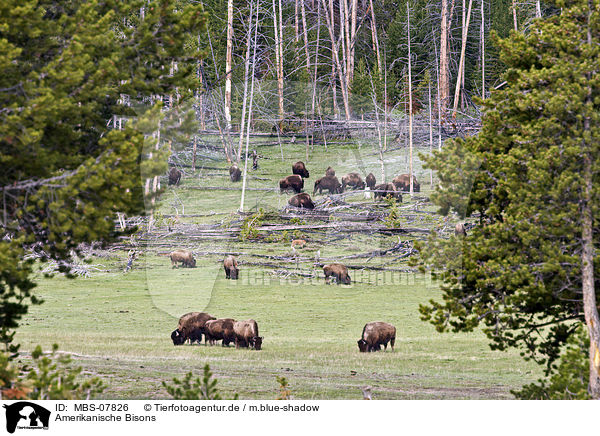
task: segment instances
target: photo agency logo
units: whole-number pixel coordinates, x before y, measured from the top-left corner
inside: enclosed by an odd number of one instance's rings
[[[8,405],[2,405],[5,409],[6,425],[7,432],[11,434],[15,432],[15,430],[47,430],[49,427],[49,423],[51,412],[45,408],[32,402],[21,401]]]

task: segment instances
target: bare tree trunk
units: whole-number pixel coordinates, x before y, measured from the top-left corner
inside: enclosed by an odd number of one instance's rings
[[[256,53],[257,47],[258,22],[259,16],[259,0],[257,0],[256,9],[256,16],[254,36],[254,42],[252,62],[252,74],[249,106],[248,111],[248,118],[249,120],[247,124],[246,133],[245,159],[243,177],[241,200],[239,211],[243,212],[244,208],[245,192],[247,181],[248,154],[250,133],[250,122],[252,113],[255,78]]]
[[[441,21],[440,53],[439,70],[440,92],[438,96],[439,100],[438,104],[440,107],[442,116],[445,116],[446,106],[448,103],[450,90],[449,89],[449,74],[448,51],[448,4],[448,0],[442,0]]]
[[[430,152],[431,156],[433,149],[433,131],[432,116],[431,85],[431,74],[428,83],[428,105],[429,109],[428,113],[429,117],[429,134]],[[433,189],[433,172],[430,168],[430,184]]]
[[[294,14],[294,18],[295,38],[295,42],[298,43],[299,41],[299,25],[298,10],[299,12],[298,6],[299,0],[295,0]],[[304,1],[305,0],[301,0],[303,5]]]
[[[481,25],[480,30],[481,52],[481,74],[482,74],[481,78],[482,82],[482,98],[485,98],[486,94],[485,75],[485,25],[484,4],[484,0],[481,0]]]
[[[411,45],[410,22],[410,10],[409,3],[407,0],[407,17],[408,25],[407,23],[408,49],[408,83],[409,105],[409,162],[410,194],[412,198],[413,192],[413,186],[413,100],[412,91],[411,58]]]
[[[387,67],[386,58],[387,60],[385,46],[384,44],[384,102],[384,108],[383,106],[384,114],[384,139],[383,137],[384,145],[384,151],[387,151],[387,122],[388,118],[387,113],[387,106],[388,102],[387,97]],[[381,75],[381,70],[378,74]]]
[[[356,35],[357,29],[357,18],[358,0],[352,0],[351,9],[350,39],[350,49],[349,72],[349,80],[351,84],[354,76],[355,56]]]
[[[517,16],[516,5],[515,0],[512,0],[512,10],[514,26],[514,29],[517,33],[518,29]]]
[[[600,399],[600,319],[594,281],[594,254],[595,250],[593,238],[593,217],[592,206],[594,201],[593,192],[593,160],[591,153],[589,140],[583,139],[583,198],[581,202],[582,228],[582,252],[581,256],[582,266],[582,288],[585,320],[588,330],[590,341],[589,357],[590,361],[590,369],[588,391],[591,397],[595,399]],[[592,39],[591,20],[592,13],[596,12],[592,0],[588,0],[587,23],[587,44],[591,47],[593,43]],[[588,84],[587,95],[585,101],[586,110],[593,105],[592,87]],[[584,130],[592,139],[590,114],[586,114],[584,121]],[[592,74],[588,72],[586,76],[588,83],[592,80]]]
[[[275,48],[276,68],[277,72],[278,94],[278,110],[279,120],[282,121],[284,117],[283,83],[282,70],[282,64],[283,60],[280,52],[281,42],[279,36],[278,16],[276,2],[275,0],[272,0],[273,10],[274,29],[275,41]]]
[[[321,18],[320,13],[320,9],[321,3],[319,2],[317,6],[317,25],[316,44],[314,60],[313,90],[312,96],[311,109],[312,118],[313,140],[313,147],[314,145],[314,134],[315,126],[314,128],[315,112],[315,106],[317,83],[318,65],[319,61],[318,59],[319,55],[320,35]]]
[[[247,44],[245,58],[244,90],[240,128],[239,140],[237,158],[237,163],[239,164],[241,160],[241,156],[243,144],[247,99],[248,83],[249,67],[250,55],[250,51],[252,32],[253,4],[254,3],[250,2],[250,12],[248,21]]]
[[[233,0],[228,0],[227,30],[226,57],[225,95],[225,105],[224,112],[225,110],[226,129],[228,132],[231,128],[231,75],[232,66],[233,22]]]
[[[376,126],[378,137],[379,153],[379,157],[381,168],[381,177],[382,183],[385,183],[386,178],[385,169],[384,151],[382,137],[379,120],[379,114],[377,102],[376,97],[376,93],[375,89],[371,75],[369,75],[370,82],[371,88],[371,95],[373,104],[375,109],[376,117]]]
[[[336,45],[335,40],[332,35],[331,28],[330,31],[331,41],[332,63],[332,80],[331,78],[332,86],[332,98],[334,118],[339,115],[339,109],[337,105],[337,96],[336,73],[336,65],[333,59],[333,54],[336,49]],[[334,9],[333,0],[329,0],[329,12],[334,25],[335,25],[334,18]],[[327,6],[323,3],[324,9],[325,9],[326,17],[328,12]],[[327,23],[330,22],[327,19]],[[329,23],[328,27],[329,28]]]
[[[456,117],[456,113],[458,106],[460,94],[461,84],[461,77],[463,77],[465,60],[466,46],[468,32],[468,28],[470,23],[470,18],[472,7],[473,0],[469,0],[469,4],[468,9],[465,26],[463,26],[462,36],[461,53],[459,64],[459,68],[456,85],[455,92],[453,110],[453,117]]]
[[[538,0],[536,0],[536,18],[540,18],[542,17],[541,10],[540,1]]]
[[[310,56],[309,51],[308,32],[307,27],[305,7],[304,0],[301,0],[301,11],[303,31],[303,35],[305,48],[306,60],[306,66],[309,77],[310,77]]]
[[[379,47],[377,31],[376,22],[373,4],[373,0],[369,0],[370,4],[369,6],[371,14],[371,29],[373,49],[376,54],[378,68],[381,75],[382,69],[382,65]]]

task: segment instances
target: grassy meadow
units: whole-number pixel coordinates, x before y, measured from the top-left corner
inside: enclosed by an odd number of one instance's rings
[[[367,230],[347,232],[347,216],[374,212],[385,214],[389,207],[382,203],[376,205],[360,193],[336,201],[325,195],[315,196],[320,211],[332,211],[327,218],[300,217],[298,230],[270,231],[264,227],[289,225],[291,220],[280,215],[292,193],[279,194],[278,180],[291,172],[291,163],[302,159],[311,173],[304,190],[312,195],[313,182],[331,165],[339,177],[353,170],[364,176],[372,171],[380,183],[381,165],[372,143],[359,140],[310,148],[307,160],[305,144],[272,145],[276,138],[263,138],[252,143],[261,156],[258,170],[249,172],[245,211],[265,210],[256,239],[241,241],[235,230],[244,218],[235,212],[240,205],[241,183],[230,183],[227,163],[207,149],[195,172],[185,165],[181,186],[166,188],[154,227],[93,258],[90,276],[72,280],[57,276],[49,280],[40,276],[37,292],[45,303],[31,308],[15,338],[21,345],[23,360],[38,343],[48,350],[54,342],[89,374],[99,375],[108,386],[101,398],[120,399],[169,398],[161,384],[192,370],[198,375],[206,363],[210,364],[224,399],[238,393],[241,399],[275,399],[279,391],[275,376],[286,376],[295,399],[362,399],[361,386],[371,386],[375,399],[511,399],[510,390],[537,379],[541,371],[533,364],[524,362],[516,352],[491,351],[483,334],[438,334],[432,326],[419,320],[418,306],[441,295],[437,284],[408,266],[408,259],[395,250],[381,257],[367,254],[426,236],[423,232],[387,232],[380,229],[383,219],[359,223]],[[183,313],[203,310],[215,316],[257,320],[263,341],[262,351],[200,345],[173,346],[169,336]],[[411,199],[407,193],[399,206],[401,227],[431,229],[454,228],[434,213],[435,209],[428,201],[429,174],[417,160],[415,170],[423,190]],[[376,353],[359,353],[356,342],[366,321],[387,321],[397,327],[396,350]],[[326,284],[318,264],[336,261],[349,265],[352,285]],[[387,181],[408,169],[407,149],[390,147],[384,158]],[[195,269],[173,268],[166,254],[176,247],[193,250],[198,263]],[[226,252],[237,255],[242,273],[239,281],[226,281],[221,263]],[[307,239],[307,248],[292,253],[289,241],[296,236]],[[141,252],[129,272],[123,273],[130,247]],[[309,224],[337,224],[324,229],[308,229]]]

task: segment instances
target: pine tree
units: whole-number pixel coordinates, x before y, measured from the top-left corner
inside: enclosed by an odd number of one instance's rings
[[[561,347],[577,328],[576,320],[585,321],[590,339],[588,391],[593,398],[600,398],[600,327],[596,289],[600,281],[594,271],[600,260],[594,252],[600,241],[598,233],[600,130],[600,81],[593,73],[600,68],[600,26],[598,5],[589,0],[556,1],[563,13],[533,24],[528,34],[515,34],[500,43],[502,60],[508,67],[505,88],[494,93],[485,103],[482,129],[478,136],[454,142],[429,161],[430,167],[439,170],[441,185],[433,199],[446,213],[452,209],[466,216],[478,216],[479,225],[465,238],[452,238],[447,242],[432,238],[429,248],[423,247],[423,259],[432,266],[442,267],[441,260],[448,261],[441,275],[444,302],[432,301],[421,309],[424,318],[435,324],[439,330],[470,331],[481,324],[494,349],[521,347],[526,358],[532,358],[552,369]]]

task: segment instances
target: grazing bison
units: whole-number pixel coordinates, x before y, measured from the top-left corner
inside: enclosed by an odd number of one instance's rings
[[[262,340],[263,338],[259,336],[258,325],[253,319],[243,321],[238,321],[234,322],[233,327],[235,338],[235,342],[236,348],[243,347],[250,347],[256,350],[261,350]]]
[[[374,175],[371,173],[369,173],[366,177],[365,182],[366,180],[366,184],[369,188],[369,189],[373,190],[376,184],[376,180]]]
[[[393,183],[385,183],[383,184],[379,184],[374,187],[374,198],[375,200],[379,199],[383,199],[389,195],[401,202],[402,200],[402,194],[398,191]]]
[[[230,179],[232,182],[236,182],[240,181],[241,175],[241,171],[236,164],[234,164],[229,168]]]
[[[288,200],[288,203],[292,206],[300,208],[310,209],[314,209],[315,206],[309,194],[305,193],[300,193],[295,195]]]
[[[407,174],[401,174],[393,179],[392,182],[399,191],[410,191],[410,176]],[[420,192],[420,185],[413,173],[413,192]]]
[[[230,343],[235,342],[235,336],[233,328],[235,320],[233,319],[227,318],[225,319],[219,319],[207,321],[204,327],[206,339],[210,345],[215,345],[215,341],[222,340],[222,346],[228,346]]]
[[[313,195],[315,195],[318,189],[320,195],[323,190],[329,190],[329,194],[336,194],[341,192],[341,188],[342,186],[336,176],[327,176],[316,180],[314,186]]]
[[[466,229],[463,223],[457,223],[455,227],[455,235],[458,236],[466,236],[467,234]]]
[[[238,280],[239,270],[236,258],[230,255],[225,258],[223,263],[226,276],[227,279]]]
[[[361,338],[358,342],[358,345],[360,352],[371,352],[380,350],[380,345],[384,345],[385,350],[389,341],[392,351],[394,346],[396,333],[396,328],[391,324],[383,322],[370,322],[364,326]]]
[[[330,165],[326,170],[325,175],[328,177],[332,177],[336,175],[335,171]]]
[[[341,283],[346,284],[351,284],[351,279],[348,273],[348,269],[345,265],[337,263],[334,263],[323,266],[323,270],[325,275],[326,283],[329,279],[329,277],[335,277],[339,285]]]
[[[178,326],[176,330],[172,332],[171,337],[174,345],[182,345],[186,340],[190,340],[190,343],[196,342],[201,342],[203,332],[204,334],[205,323],[210,320],[214,320],[217,319],[207,313],[199,312],[192,312],[185,314],[180,317]]]
[[[342,177],[342,181],[341,192],[345,190],[347,186],[349,186],[355,189],[363,190],[365,188],[365,184],[361,177],[358,173],[353,172],[346,175]]]
[[[301,161],[299,161],[292,165],[292,173],[298,175],[299,175],[303,178],[309,178],[309,172],[306,168],[304,163]]]
[[[184,267],[194,268],[196,265],[196,261],[191,252],[187,250],[175,250],[169,254],[171,260],[172,266],[175,267],[179,261],[181,264]]]
[[[291,175],[284,178],[279,181],[280,192],[284,192],[286,190],[291,189],[298,193],[303,189],[304,185],[304,181],[301,176],[297,175]]]
[[[169,172],[168,179],[168,185],[177,185],[177,187],[180,183],[181,178],[182,174],[181,171],[174,167],[172,167]]]
[[[297,248],[302,249],[306,245],[306,241],[302,239],[296,239],[292,241],[291,246],[293,248]]]

